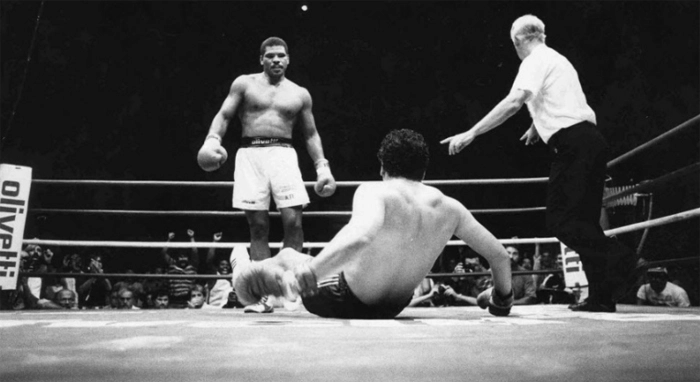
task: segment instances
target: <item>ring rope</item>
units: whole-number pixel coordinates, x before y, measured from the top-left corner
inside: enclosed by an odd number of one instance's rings
[[[249,247],[251,243],[237,242],[220,243],[206,242],[191,243],[157,242],[100,241],[62,240],[25,239],[22,243],[27,244],[62,246],[99,247],[144,248],[190,248],[194,247],[201,248],[226,248],[230,249],[239,246]],[[629,225],[605,231],[605,234],[609,236],[636,231],[649,227],[654,227],[684,220],[700,216],[700,208],[696,208],[671,215],[639,223]],[[547,238],[509,239],[498,239],[503,244],[525,244],[548,243],[559,243],[558,239],[554,237]],[[322,248],[329,243],[317,242],[308,242],[303,244],[303,248]],[[465,245],[464,241],[458,240],[449,240],[447,246]],[[270,243],[269,248],[281,248],[283,243]]]
[[[234,212],[228,211],[191,211],[187,210],[173,211],[124,210],[92,209],[65,209],[37,208],[29,211],[36,213],[64,213],[87,214],[150,215],[155,216],[159,215],[176,216],[192,215],[199,216],[245,216],[245,212],[238,211]],[[652,180],[646,181],[603,198],[603,204],[608,204],[611,202],[639,192],[647,191],[668,183],[681,177],[700,171],[700,162],[698,162]],[[493,214],[516,213],[545,211],[547,207],[528,207],[526,208],[484,209],[476,209],[470,210],[474,214]],[[333,217],[346,216],[351,216],[351,212],[341,211],[342,212],[328,211],[311,211],[305,213],[305,216]],[[435,181],[444,185],[448,182],[463,182],[461,181]],[[280,212],[271,212],[269,216],[280,216]],[[114,181],[76,181],[79,182],[98,182],[101,183]],[[186,182],[189,183],[202,183],[200,182]],[[221,182],[208,182],[211,183],[223,183]],[[234,182],[222,182],[231,184]],[[67,182],[65,181],[54,181],[57,182]],[[344,182],[347,183],[357,183],[355,182]],[[132,183],[135,181],[127,181]]]
[[[225,275],[201,274],[194,275],[168,274],[105,273],[80,273],[58,272],[53,273],[45,272],[27,272],[23,271],[19,273],[19,277],[53,277],[76,278],[118,278],[127,279],[131,278],[148,279],[202,279],[206,280],[215,279],[223,279],[227,280],[231,278],[231,274]],[[474,277],[491,276],[491,272],[466,272],[462,273],[430,273],[425,276],[429,278],[465,278]],[[671,259],[648,262],[647,267],[653,267],[682,262],[699,261],[700,257],[684,257],[686,258]],[[563,273],[562,269],[546,269],[542,270],[532,270],[512,271],[512,275],[525,275],[548,274]]]
[[[20,277],[45,277],[68,278],[128,278],[151,279],[202,279],[206,280],[217,279],[222,279],[231,280],[231,274],[224,275],[202,274],[191,275],[177,274],[147,274],[125,273],[81,273],[59,272],[50,273],[48,272],[23,272],[18,273]],[[462,273],[429,273],[425,277],[434,278],[445,278],[452,277],[459,278],[472,277],[491,276],[491,272],[466,272]],[[512,271],[512,275],[528,275],[543,274],[564,273],[559,269],[548,269],[543,270],[536,270]]]
[[[603,198],[603,204],[606,204],[611,201],[639,192],[647,191],[656,188],[661,185],[664,185],[678,178],[700,171],[700,162],[698,162],[677,170],[652,180],[644,181],[636,185],[619,192]]]
[[[175,216],[222,216],[226,217],[237,216],[245,216],[245,212],[239,211],[197,211],[191,210],[169,211],[129,210],[87,209],[65,209],[37,208],[30,210],[33,213],[52,213],[126,215]],[[700,171],[700,162],[698,162],[655,179],[644,182],[603,198],[603,204],[608,204],[611,202],[639,192],[650,190],[670,182],[680,177]],[[484,209],[476,209],[470,210],[474,214],[495,214],[518,213],[546,211],[546,207],[528,207],[526,208]],[[305,213],[305,216],[314,217],[350,217],[352,212],[344,211],[310,211]],[[276,217],[281,216],[280,212],[271,212],[270,215]],[[81,181],[84,182],[97,182],[101,183],[104,181]],[[197,182],[187,182],[190,183],[199,183]]]
[[[124,180],[77,180],[55,179],[33,179],[31,184],[44,185],[81,185],[104,186],[179,186],[202,187],[223,187],[230,188],[235,185],[233,181],[146,181]],[[537,178],[505,178],[483,179],[455,180],[424,180],[423,184],[434,186],[484,185],[497,184],[530,184],[547,183],[548,177],[539,177]],[[369,181],[337,181],[335,186],[342,187],[355,187],[365,183],[380,182],[376,180]],[[311,187],[315,186],[315,182],[304,182],[305,187]]]
[[[606,235],[611,236],[640,230],[649,227],[655,227],[681,221],[700,216],[700,208],[697,208],[685,211],[659,218],[643,222],[628,225],[604,231]]]
[[[235,216],[244,217],[246,212],[240,211],[208,211],[186,210],[154,211],[156,210],[120,210],[98,209],[64,209],[42,208],[37,208],[29,211],[33,213],[81,214],[127,215],[168,216],[224,216],[228,217]],[[529,207],[527,208],[482,209],[475,209],[469,210],[473,214],[494,214],[517,213],[546,211],[546,207]],[[349,217],[353,214],[349,211],[303,211],[304,217]],[[277,217],[281,216],[282,213],[271,211],[268,216]]]
[[[672,136],[683,130],[688,127],[691,126],[700,120],[700,115],[697,115],[672,129],[647,142],[624,154],[608,162],[607,167],[610,168],[614,167],[632,157],[651,147]]]
[[[120,186],[182,186],[205,187],[232,187],[235,182],[227,181],[139,181],[129,180],[125,181],[109,180],[75,180],[43,179],[33,179],[31,183],[39,185],[71,185]],[[527,184],[548,183],[548,177],[538,177],[536,178],[516,178],[494,179],[450,180],[424,180],[424,184],[435,186],[466,185],[511,184]],[[608,162],[607,167],[611,168],[619,164],[633,156],[672,136],[699,121],[700,121],[700,115],[697,115],[663,134],[612,160]],[[346,187],[357,186],[363,183],[372,182],[376,181],[339,181],[335,183],[339,187]],[[306,187],[313,187],[316,182],[304,182]]]

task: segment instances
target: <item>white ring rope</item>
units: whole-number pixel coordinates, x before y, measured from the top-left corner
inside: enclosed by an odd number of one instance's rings
[[[224,216],[229,217],[233,216],[240,217],[245,216],[245,212],[241,211],[207,211],[185,210],[170,210],[166,211],[146,210],[120,210],[98,209],[64,209],[36,208],[31,211],[35,213],[58,213],[81,214],[120,215],[175,216]],[[546,211],[546,207],[528,207],[526,208],[477,209],[470,209],[471,214],[490,214]],[[303,211],[303,217],[350,217],[352,213],[349,211]],[[280,217],[282,213],[271,211],[268,216],[275,217]]]
[[[194,247],[201,248],[233,248],[237,246],[242,246],[249,247],[251,243],[239,242],[217,243],[207,242],[187,243],[183,242],[179,243],[171,242],[140,242],[118,241],[93,241],[27,239],[22,242],[28,244],[62,246],[91,247],[110,247],[133,248],[190,248]],[[643,222],[633,224],[605,231],[608,236],[621,234],[681,221],[700,216],[700,208],[696,208],[671,215]],[[558,243],[559,239],[552,237],[547,238],[499,239],[502,244],[525,244],[548,243]],[[308,242],[303,244],[303,248],[322,248],[329,243],[319,242]],[[449,246],[459,246],[466,245],[462,240],[451,240],[446,244]],[[270,243],[269,248],[281,248],[282,243]]]
[[[67,180],[45,179],[33,179],[32,184],[78,185],[94,185],[101,186],[105,185],[118,186],[184,186],[207,187],[232,187],[235,182],[227,181],[135,181],[99,180]],[[453,180],[425,180],[423,183],[434,186],[467,185],[502,184],[521,184],[548,183],[548,177],[539,177],[537,178],[513,178],[491,179]],[[673,136],[700,121],[700,115],[697,115],[672,129],[624,154],[608,162],[606,167],[611,168],[655,145]],[[351,187],[358,186],[363,183],[374,182],[372,181],[339,181],[335,183],[339,187]],[[304,182],[306,187],[313,187],[316,182]]]
[[[115,180],[82,180],[34,179],[31,184],[50,185],[81,185],[104,186],[171,186],[206,187],[223,187],[230,188],[234,186],[234,181],[143,181],[127,180],[123,181]],[[456,180],[424,180],[423,184],[435,186],[487,185],[492,184],[530,184],[547,183],[548,177],[539,177],[537,178],[507,178]],[[378,180],[371,181],[337,181],[335,186],[342,187],[355,187],[365,183],[381,182]],[[315,186],[315,182],[304,182],[305,187],[311,187]]]

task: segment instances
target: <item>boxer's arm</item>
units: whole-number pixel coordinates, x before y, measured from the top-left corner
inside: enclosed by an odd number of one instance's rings
[[[314,164],[316,164],[325,159],[321,139],[316,126],[312,110],[312,99],[310,94],[306,89],[302,89],[302,96],[303,105],[299,117],[299,124],[306,143],[307,150]]]
[[[367,183],[359,186],[354,195],[351,221],[346,226],[342,228],[323,250],[310,262],[309,267],[318,279],[337,273],[347,264],[352,262],[354,257],[360,255],[365,248],[372,243],[384,223],[385,203],[383,196]]]
[[[498,293],[505,295],[511,292],[512,288],[512,278],[510,262],[510,258],[504,247],[486,228],[482,226],[462,204],[453,199],[450,199],[455,213],[459,219],[454,234],[458,237],[489,262],[493,277],[494,285]]]
[[[223,103],[219,111],[215,116],[209,130],[208,135],[214,135],[222,137],[226,134],[228,126],[235,116],[238,108],[244,96],[246,87],[246,76],[240,76],[235,79],[230,88],[229,93]]]

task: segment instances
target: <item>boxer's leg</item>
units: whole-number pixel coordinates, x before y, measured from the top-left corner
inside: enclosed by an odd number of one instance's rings
[[[259,211],[246,210],[245,212],[249,227],[251,243],[250,254],[252,261],[260,261],[271,257],[271,254],[269,246],[269,230],[270,224],[269,213],[267,210]]]
[[[283,247],[287,248],[291,248],[299,252],[302,251],[304,236],[303,237],[302,220],[302,206],[294,206],[296,207],[280,208],[281,217],[284,231]]]

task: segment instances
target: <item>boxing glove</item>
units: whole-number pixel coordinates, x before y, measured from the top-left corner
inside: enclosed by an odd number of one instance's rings
[[[217,170],[220,166],[224,164],[228,156],[227,152],[221,145],[221,137],[216,134],[209,134],[205,140],[204,143],[198,153],[197,160],[200,167],[205,171],[209,172]]]
[[[317,194],[322,197],[328,197],[334,194],[336,187],[335,179],[333,177],[330,170],[329,162],[325,159],[319,159],[315,164],[317,175],[317,180],[314,189]]]
[[[492,286],[479,294],[477,298],[477,304],[483,309],[488,309],[491,314],[495,316],[508,316],[513,303],[513,293],[512,289],[506,296],[500,296]]]

